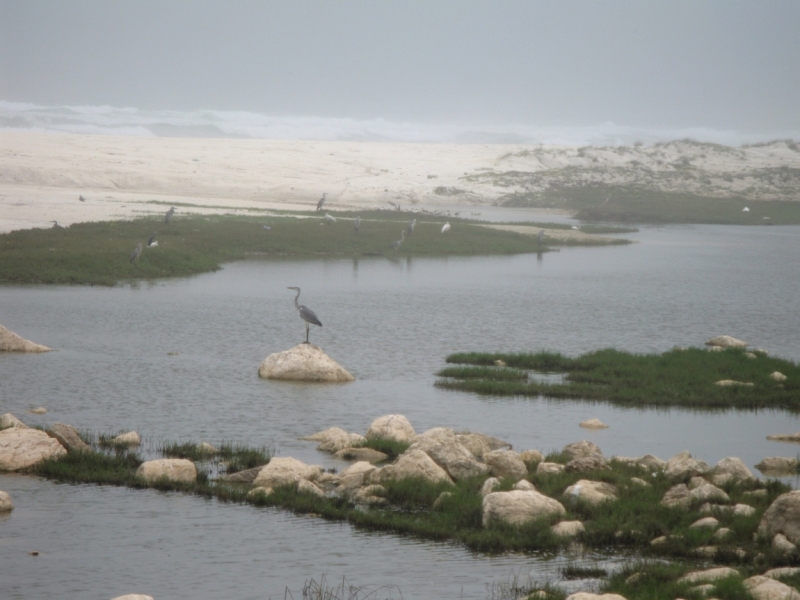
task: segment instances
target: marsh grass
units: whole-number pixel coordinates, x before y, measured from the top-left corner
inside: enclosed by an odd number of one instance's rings
[[[443,377],[434,385],[447,389],[495,395],[541,396],[552,398],[579,399],[610,402],[628,406],[682,406],[709,409],[739,409],[782,408],[795,412],[800,411],[800,366],[790,361],[763,355],[753,359],[746,357],[744,351],[736,349],[714,352],[691,348],[684,350],[672,350],[661,354],[639,355],[611,349],[598,350],[573,358],[550,352],[523,354],[464,353],[447,356],[447,362],[474,365],[474,372],[463,366],[460,371],[449,368],[439,372]],[[511,369],[566,373],[562,383],[557,383],[493,378],[487,365],[493,365],[495,360],[503,360]],[[749,383],[753,386],[717,386],[715,382],[728,379]],[[768,376],[776,370],[787,376],[787,380],[779,384]]]
[[[369,448],[383,453],[387,455],[389,460],[393,460],[406,451],[409,447],[410,443],[387,438],[373,438],[371,439],[367,439],[364,443],[357,447]]]
[[[371,586],[356,586],[350,583],[343,577],[341,583],[335,586],[328,583],[326,575],[322,574],[319,582],[313,579],[306,581],[302,590],[302,600],[390,600],[394,598],[402,598],[400,587],[391,585],[377,587]],[[294,597],[287,589],[285,599]]]
[[[219,269],[222,263],[253,257],[268,259],[383,256],[390,259],[430,256],[519,254],[547,251],[532,236],[486,228],[470,221],[451,217],[424,216],[380,211],[358,213],[336,213],[336,223],[326,223],[320,213],[270,215],[261,217],[221,216],[174,218],[167,227],[161,218],[144,218],[128,221],[78,223],[66,228],[20,230],[0,235],[0,283],[41,283],[114,285],[119,282],[191,275]],[[417,227],[398,250],[389,250],[390,243],[400,238],[400,233],[415,215],[418,220]],[[153,231],[157,231],[158,247],[144,248],[137,262],[131,264],[130,256],[137,243],[145,243]],[[353,219],[358,215],[362,217],[360,232],[353,231]],[[440,229],[447,218],[453,227],[445,236]]]
[[[236,444],[224,443],[214,452],[209,452],[203,449],[200,444],[193,442],[168,442],[160,447],[161,454],[171,458],[181,458],[199,462],[213,460],[223,462],[223,467],[220,472],[233,473],[268,464],[273,452],[265,446],[257,447],[252,447]]]
[[[681,577],[696,567],[680,563],[635,562],[627,565],[618,572],[613,574],[601,587],[601,593],[612,593],[622,595],[628,600],[673,600],[677,598],[685,598],[691,600],[701,600],[706,597],[693,589],[699,585],[698,583],[677,582]],[[723,600],[754,600],[744,586],[742,577],[733,576],[714,582],[715,589],[713,597]]]
[[[608,570],[594,566],[584,566],[573,564],[568,564],[559,570],[562,577],[566,580],[584,579],[593,578],[599,579],[608,577]]]
[[[466,379],[483,379],[495,381],[505,381],[528,380],[528,373],[522,370],[505,367],[448,367],[439,371],[437,375],[441,377],[448,377],[465,380]]]

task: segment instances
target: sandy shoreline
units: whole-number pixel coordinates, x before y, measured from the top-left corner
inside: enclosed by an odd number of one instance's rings
[[[178,212],[208,213],[313,208],[323,192],[329,192],[327,207],[332,210],[373,206],[389,208],[389,201],[405,206],[475,205],[492,201],[486,194],[463,197],[436,195],[435,187],[456,187],[462,175],[492,168],[499,156],[519,150],[522,146],[252,140],[230,139],[117,137],[0,131],[0,231],[47,226],[54,220],[64,223],[130,218],[166,212],[165,204],[192,204]]]

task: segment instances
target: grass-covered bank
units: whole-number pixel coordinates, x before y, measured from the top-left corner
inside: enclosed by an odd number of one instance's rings
[[[436,385],[446,389],[474,392],[481,394],[531,396],[613,402],[620,405],[664,407],[677,406],[710,409],[737,408],[741,409],[780,408],[795,412],[800,411],[800,364],[759,353],[755,354],[736,349],[714,352],[696,348],[670,350],[661,354],[640,355],[611,349],[595,351],[573,358],[549,352],[511,354],[489,353],[462,353],[448,356],[446,362],[470,366],[447,367],[441,370]],[[529,377],[528,371],[565,374],[562,383],[552,383],[537,381]],[[776,381],[769,376],[776,371],[786,376],[786,381]],[[735,384],[724,386],[716,382],[730,380],[746,385]]]
[[[322,213],[274,214],[257,217],[226,216],[182,217],[177,214],[166,226],[162,217],[110,222],[79,223],[66,228],[20,230],[0,235],[0,283],[61,283],[111,285],[124,281],[193,275],[218,269],[222,263],[252,257],[267,259],[382,256],[388,257],[498,255],[543,252],[557,242],[547,238],[540,244],[535,237],[481,227],[475,222],[455,218],[382,211],[335,214],[335,221],[326,220]],[[389,244],[399,239],[413,217],[417,219],[416,227],[396,251]],[[132,252],[140,242],[143,248],[138,260],[131,262]],[[147,241],[155,230],[158,246],[147,248]],[[441,230],[446,220],[452,228],[444,235]],[[356,216],[361,218],[359,230],[353,229]]]

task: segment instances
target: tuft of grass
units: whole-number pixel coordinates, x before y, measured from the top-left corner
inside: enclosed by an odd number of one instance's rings
[[[497,381],[528,380],[528,373],[522,370],[503,367],[448,367],[439,371],[437,375],[441,377],[450,377],[460,379],[483,379]]]
[[[406,451],[411,444],[410,443],[387,438],[374,438],[368,439],[359,447],[369,448],[383,453],[387,455],[389,460],[393,460]]]
[[[607,570],[596,566],[589,567],[572,564],[568,564],[560,569],[561,576],[566,580],[570,580],[594,578],[605,578],[609,576]]]
[[[383,256],[387,257],[497,255],[541,252],[548,250],[532,236],[482,227],[478,222],[450,217],[412,215],[387,211],[336,212],[336,223],[326,223],[319,213],[277,213],[262,217],[220,216],[174,218],[167,227],[161,218],[144,218],[128,221],[78,223],[66,228],[20,230],[0,235],[0,283],[37,283],[115,285],[119,282],[191,275],[218,270],[222,263],[254,257],[265,259]],[[138,243],[147,241],[153,231],[157,231],[158,247],[144,248],[137,262],[130,262],[131,254]],[[389,250],[389,244],[397,239],[414,216],[418,221],[416,228],[398,250]],[[453,227],[445,236],[440,229],[447,218]],[[359,232],[353,230],[355,216],[363,218]]]
[[[639,355],[612,349],[599,350],[573,358],[550,352],[523,354],[464,353],[447,356],[447,362],[476,366],[442,370],[436,385],[440,388],[495,395],[539,396],[554,398],[605,401],[627,406],[682,406],[710,409],[738,409],[781,408],[795,412],[800,411],[800,364],[760,354],[756,359],[746,358],[744,350],[730,349],[721,352],[710,352],[696,348],[684,350],[676,349],[659,354]],[[493,378],[486,365],[494,364],[494,360],[503,360],[510,368],[565,373],[564,382],[558,383]],[[787,380],[779,384],[768,377],[775,370],[787,375]],[[718,386],[715,382],[730,379],[754,385]]]
[[[225,463],[222,472],[233,473],[268,464],[273,453],[266,446],[254,447],[236,444],[223,443],[216,452],[210,453],[202,448],[200,444],[193,442],[168,442],[161,447],[161,451],[166,457],[187,459],[196,462],[214,460]]]

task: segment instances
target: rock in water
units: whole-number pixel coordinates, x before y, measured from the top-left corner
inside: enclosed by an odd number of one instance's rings
[[[705,342],[705,345],[726,348],[744,348],[748,346],[748,343],[742,340],[726,335],[722,335],[713,338]]]
[[[347,371],[323,352],[320,347],[310,344],[302,343],[289,350],[269,355],[261,364],[259,370],[259,376],[266,379],[326,382],[347,382],[354,381],[354,377]]]
[[[52,350],[48,347],[26,340],[18,335],[8,330],[4,327],[0,325],[0,351],[17,352],[47,352]]]
[[[14,427],[0,431],[0,471],[14,471],[30,467],[49,458],[57,458],[68,453],[57,440],[50,437],[44,432],[36,429],[24,429],[17,427]]]

